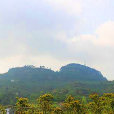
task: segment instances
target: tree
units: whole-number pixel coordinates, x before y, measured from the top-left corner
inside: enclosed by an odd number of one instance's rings
[[[52,114],[64,114],[62,109],[58,107],[57,106],[54,110],[54,113]]]
[[[54,97],[50,94],[45,94],[41,96],[40,96],[38,100],[40,107],[43,111],[43,114],[45,114],[48,110],[50,113],[51,110],[53,98]]]
[[[28,99],[26,98],[17,98],[16,109],[16,110],[15,114],[28,114],[29,111],[29,114],[31,114],[35,111],[33,110],[32,109],[32,108],[30,104],[28,104]]]
[[[0,114],[6,114],[5,108],[1,105],[0,106]]]

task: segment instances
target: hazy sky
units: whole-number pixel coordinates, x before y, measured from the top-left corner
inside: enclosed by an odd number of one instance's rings
[[[59,70],[61,66],[71,63],[77,63],[84,64],[85,59],[87,66],[94,68],[102,72],[102,74],[110,80],[114,80],[114,11],[114,0],[1,0],[0,3],[0,73],[7,72],[9,68],[26,65],[33,65],[37,66],[44,65],[55,70]]]

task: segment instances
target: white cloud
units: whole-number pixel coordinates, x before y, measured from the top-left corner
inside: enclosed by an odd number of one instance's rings
[[[95,5],[103,8],[104,7],[106,7],[110,5],[111,4],[111,0],[96,0]]]
[[[95,45],[109,46],[114,47],[114,30],[113,32],[114,28],[114,21],[109,21],[99,26],[96,30],[94,34],[89,34],[73,37],[75,38],[68,39],[66,38],[65,42],[70,43],[68,44],[72,43],[76,43],[80,44],[78,43],[82,44],[80,43],[90,42]]]
[[[0,69],[0,73],[4,73],[8,71],[10,67],[11,68],[17,66],[21,65],[20,64],[20,61],[22,57],[21,55],[17,55],[15,56],[10,56],[0,59],[0,64],[1,62]]]
[[[110,46],[114,46],[114,21],[109,21],[99,26],[95,32],[98,36],[99,38],[98,39],[98,43],[101,45]]]
[[[113,0],[95,0],[97,1],[91,0],[32,0],[34,1],[28,0],[3,0],[0,4],[0,61],[1,65],[0,68],[0,72],[6,71],[4,69],[27,64],[32,64],[37,66],[39,64],[51,67],[57,69],[58,67],[71,62],[83,63],[84,57],[87,61],[87,65],[96,68],[105,74],[109,79],[113,79],[113,60],[114,56],[113,52],[114,46],[114,21],[106,21],[109,20],[113,20],[114,16],[112,15],[114,7],[113,6]],[[109,6],[109,1],[111,1],[111,6]],[[97,29],[95,28],[100,25]],[[101,25],[101,23],[105,23]]]
[[[78,14],[82,12],[82,5],[81,0],[43,0],[48,3],[52,6],[55,11],[64,11],[71,15],[73,15]]]
[[[113,71],[112,67],[113,69],[114,60],[113,62],[114,55],[113,51],[114,47],[114,31],[113,33],[114,27],[114,21],[109,21],[99,26],[96,30],[94,34],[89,34],[78,36],[64,41],[67,43],[67,44],[69,48],[72,53],[72,54],[76,53],[80,55],[80,59],[82,59],[86,58],[87,62],[88,60],[88,65],[95,68],[99,69],[108,79],[113,79],[112,75],[113,76],[114,75]]]
[[[60,69],[60,67],[66,64],[68,64],[68,60],[67,62],[65,61],[60,61],[53,57],[47,55],[43,55],[42,57],[42,55],[38,56],[26,55],[17,55],[13,56],[7,57],[0,59],[1,66],[0,64],[0,73],[3,73],[8,71],[10,67],[11,68],[16,67],[21,67],[25,65],[35,65],[37,67],[44,66],[50,68],[51,68],[56,71]]]

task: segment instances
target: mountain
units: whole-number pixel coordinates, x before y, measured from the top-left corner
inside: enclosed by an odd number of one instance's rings
[[[32,65],[30,66],[18,67],[9,69],[9,71],[3,74],[0,74],[0,100],[1,104],[7,105],[8,104],[14,104],[16,101],[15,97],[27,97],[31,100],[34,100],[38,98],[38,96],[39,96],[45,93],[49,93],[53,94],[56,98],[56,100],[60,101],[60,102],[64,100],[65,96],[70,95],[68,94],[76,95],[77,98],[82,96],[84,95],[88,95],[93,92],[98,92],[101,94],[104,92],[113,92],[114,90],[114,82],[110,82],[98,71],[94,69],[83,65],[72,63],[65,66],[62,66],[59,71],[54,71],[50,69],[43,67],[45,66],[36,67]]]
[[[45,68],[44,66],[40,66],[39,68],[32,65],[30,66],[18,67],[10,69],[7,73],[1,74],[0,75],[0,79],[16,80],[21,81],[19,80],[28,81],[46,81],[44,80],[53,81],[70,81],[74,80],[81,81],[106,81],[108,80],[104,77],[103,76],[100,71],[98,71],[94,69],[83,65],[72,63],[73,64],[69,64],[65,66],[62,66],[59,72],[56,72],[50,69]]]
[[[21,67],[11,68],[7,73],[3,74],[0,75],[0,77],[4,78],[3,79],[15,80],[22,81],[20,80],[25,81],[42,81],[50,79],[50,78],[53,79],[53,77],[55,74],[55,72],[50,69],[47,69],[43,66],[41,66],[38,68],[31,65],[32,66],[27,66]]]
[[[71,64],[69,64],[65,66],[61,67],[60,71],[60,75],[61,73],[62,77],[66,77],[67,79],[71,79],[75,80],[75,79],[79,81],[106,81],[108,80],[104,77],[103,76],[100,71],[98,71],[92,68],[88,67],[87,66],[73,63]]]

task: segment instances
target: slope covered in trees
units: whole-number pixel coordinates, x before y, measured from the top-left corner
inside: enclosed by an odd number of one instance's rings
[[[104,93],[105,92],[114,92],[114,81],[110,82],[105,78],[103,76],[100,72],[96,70],[86,66],[78,64],[68,64],[68,65],[61,67],[60,71],[56,71],[56,72],[50,69],[45,68],[44,66],[39,67],[30,66],[18,67],[10,69],[7,73],[1,74],[0,75],[0,102],[5,105],[10,104],[14,104],[16,101],[15,97],[28,97],[30,101],[34,100],[35,99],[41,95],[46,93],[50,93],[55,96],[57,102],[60,102],[66,99],[64,98],[70,94],[73,95],[80,99],[84,96],[88,96],[89,94],[97,92],[100,94]]]
[[[74,98],[74,96],[70,95],[67,96],[65,100],[60,103],[58,102],[56,102],[56,106],[54,100],[54,96],[50,94],[46,94],[42,95],[36,100],[36,104],[31,104],[27,98],[18,98],[17,96],[17,103],[16,101],[15,106],[10,107],[10,111],[12,108],[13,113],[16,114],[114,114],[114,94],[112,93],[102,94],[104,95],[100,96],[96,93],[95,94],[91,94],[89,97],[90,100],[88,102],[84,96],[81,100],[79,100]],[[0,106],[0,113],[2,114],[6,114],[5,107],[1,105]],[[6,108],[9,108],[7,105]]]
[[[30,66],[18,67],[10,69],[7,73],[3,74],[0,75],[0,79],[4,79],[17,80],[22,80],[37,81],[54,80],[52,81],[57,80],[55,81],[60,80],[68,81],[73,80],[74,80],[74,79],[78,81],[106,81],[107,79],[103,77],[103,75],[98,71],[89,67],[83,65],[77,64],[72,63],[74,64],[69,64],[65,66],[61,67],[60,71],[58,72],[56,72],[50,69],[48,69],[44,67],[41,67],[37,68],[39,67]]]
[[[61,76],[66,78],[69,79],[73,79],[74,80],[75,79],[79,81],[106,81],[107,79],[103,77],[103,76],[100,71],[98,71],[92,68],[88,67],[84,65],[76,64],[72,63],[74,64],[69,64],[65,66],[61,67],[60,72]]]

